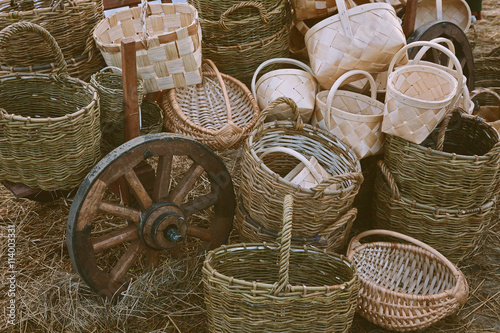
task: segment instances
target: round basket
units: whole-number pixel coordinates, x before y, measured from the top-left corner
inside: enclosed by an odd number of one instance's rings
[[[429,22],[440,21],[446,21],[454,23],[458,26],[465,32],[467,32],[471,24],[471,12],[468,4],[463,0],[423,0],[418,2],[415,20],[415,30]]]
[[[99,146],[101,137],[99,115],[99,103],[97,91],[87,83],[68,76],[63,56],[53,37],[43,27],[27,22],[22,22],[11,25],[0,32],[0,47],[4,45],[12,36],[24,34],[28,32],[36,34],[43,38],[55,55],[59,68],[55,75],[39,74],[13,74],[0,77],[0,140],[0,179],[48,191],[72,189],[77,187],[100,158]]]
[[[402,234],[385,230],[371,230],[362,233],[351,240],[347,253],[347,257],[354,262],[358,270],[360,285],[360,301],[357,308],[358,314],[375,324],[384,328],[400,332],[413,331],[427,327],[454,312],[466,302],[469,290],[467,282],[462,272],[440,253],[428,245],[410,237]],[[365,237],[379,235],[394,237],[409,243],[380,241],[361,244],[360,240]]]
[[[294,237],[308,237],[321,234],[349,210],[363,180],[359,161],[352,149],[330,133],[309,125],[303,124],[299,117],[296,122],[286,121],[279,121],[263,124],[265,117],[277,104],[286,103],[297,113],[295,103],[290,98],[279,98],[268,106],[261,114],[258,122],[245,144],[241,175],[240,192],[244,206],[252,218],[260,223],[266,229],[277,233],[280,229],[280,220],[283,199],[286,194],[293,193],[295,202],[294,227]],[[301,155],[308,161],[313,156],[330,176],[311,188],[303,187],[284,178],[303,161],[296,158]],[[295,151],[292,157],[289,151]]]
[[[500,94],[500,47],[497,47],[485,55],[474,58],[475,80],[475,87],[487,88],[499,94]],[[495,106],[497,102],[494,96],[486,94],[476,97],[479,105],[484,106],[491,105]]]
[[[300,247],[291,246],[292,215],[291,198],[289,194],[285,199],[285,208],[282,212],[283,225],[279,245],[257,244],[244,244],[225,245],[208,253],[202,267],[209,331],[233,333],[254,332],[311,332],[348,332],[353,320],[358,294],[358,284],[356,268],[341,255],[317,250],[306,246]]]
[[[237,148],[246,138],[256,123],[259,112],[257,103],[248,88],[235,78],[220,73],[214,63],[207,59],[203,61],[206,65],[203,74],[203,84],[179,89],[173,89],[165,93],[163,99],[163,105],[165,112],[165,127],[171,131],[190,136],[206,145],[213,150],[222,150],[230,148]]]
[[[384,108],[384,104],[376,100],[377,95],[376,84],[373,78],[368,72],[360,70],[353,70],[342,75],[334,84],[330,90],[321,92],[316,95],[316,106],[312,121],[312,125],[317,125],[321,128],[329,131],[344,142],[352,147],[360,159],[381,153],[383,148],[384,136],[381,130]],[[357,75],[362,75],[370,80],[371,97],[361,94],[345,90],[337,90],[347,79]]]

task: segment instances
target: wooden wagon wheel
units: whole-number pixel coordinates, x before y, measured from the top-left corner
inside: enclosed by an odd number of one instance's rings
[[[160,133],[135,138],[115,149],[100,161],[85,178],[78,190],[70,209],[67,228],[67,245],[74,268],[91,288],[101,295],[111,299],[124,290],[131,271],[145,270],[157,266],[161,256],[171,253],[182,253],[184,247],[197,248],[198,252],[215,248],[227,240],[231,229],[235,206],[235,198],[231,178],[221,160],[205,146],[187,137],[166,133]],[[121,178],[125,180],[124,185],[133,194],[129,204],[124,204],[120,197],[112,193],[109,187]],[[151,190],[133,168],[146,162],[152,166],[154,179]],[[199,214],[208,214],[208,218],[196,219]],[[179,158],[183,167],[181,171],[177,170]],[[196,186],[201,186],[202,190],[191,190]],[[121,188],[119,193],[128,190]]]
[[[467,86],[470,92],[474,89],[475,80],[474,75],[474,63],[472,49],[466,36],[462,29],[452,22],[444,21],[438,21],[434,22],[430,22],[420,27],[413,32],[407,41],[408,44],[417,41],[429,41],[435,38],[442,37],[446,38],[452,41],[455,47],[455,53],[462,67],[463,72],[467,79]],[[447,57],[441,57],[441,53],[432,48],[427,53],[423,59],[433,62],[446,65],[448,60]],[[419,49],[412,49],[409,54],[410,58],[413,58],[417,53]]]

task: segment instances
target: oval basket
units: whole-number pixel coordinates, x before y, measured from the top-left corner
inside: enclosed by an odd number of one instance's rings
[[[224,245],[208,253],[204,262],[202,273],[205,290],[205,302],[207,309],[209,332],[241,333],[246,332],[280,332],[285,326],[287,332],[300,332],[307,328],[307,332],[348,332],[353,320],[358,294],[358,284],[356,268],[342,255],[320,251],[307,246],[297,247],[291,245],[292,215],[292,198],[289,194],[285,199],[282,214],[283,225],[279,245],[275,246],[264,243]]]
[[[48,191],[72,189],[77,187],[100,158],[100,138],[99,101],[97,91],[87,83],[68,76],[63,56],[53,37],[43,27],[27,22],[22,22],[11,25],[0,32],[0,45],[2,46],[13,36],[30,32],[42,37],[55,55],[59,68],[55,75],[39,74],[13,74],[0,77],[0,109],[0,141],[0,179]]]
[[[375,324],[384,328],[401,332],[418,330],[429,326],[454,312],[466,302],[469,290],[467,282],[462,272],[440,253],[428,245],[406,235],[386,230],[371,230],[362,233],[352,239],[347,252],[347,257],[354,262],[358,270],[360,282],[360,301],[357,308],[358,314]],[[361,244],[360,240],[365,237],[374,236],[390,236],[409,243],[380,241]]]
[[[470,8],[466,1],[462,0],[423,0],[418,2],[415,20],[415,30],[429,22],[442,21],[446,21],[454,23],[458,26],[465,32],[467,32],[471,24],[471,13]]]

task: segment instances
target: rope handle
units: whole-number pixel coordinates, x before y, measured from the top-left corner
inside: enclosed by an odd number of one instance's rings
[[[438,133],[436,145],[435,149],[439,151],[443,151],[444,144],[446,132],[447,129],[452,116],[455,112],[456,108],[453,112],[449,112],[443,120],[440,128]]]
[[[273,287],[271,291],[272,294],[277,295],[281,292],[285,291],[285,289],[289,284],[289,267],[291,243],[292,231],[293,209],[293,199],[292,195],[288,194],[284,197],[283,211],[282,229],[278,239],[280,253],[279,254],[279,269],[278,280]]]
[[[227,23],[231,20],[229,20],[228,16],[241,8],[250,7],[256,8],[259,12],[260,17],[264,24],[268,24],[270,20],[268,13],[263,4],[259,2],[249,1],[243,1],[236,4],[227,9],[224,13],[222,13],[220,18],[218,22],[220,28],[226,31],[230,31],[231,30],[227,27]]]
[[[54,38],[47,30],[40,26],[36,24],[28,22],[18,22],[8,26],[0,31],[0,48],[4,48],[9,39],[15,35],[19,34],[23,32],[29,32],[34,33],[41,37],[47,45],[48,45],[54,56],[58,65],[58,69],[56,71],[56,76],[65,77],[69,76],[66,63],[62,52],[57,42]]]
[[[62,9],[64,8],[64,4],[62,3],[67,2],[70,6],[75,7],[76,7],[76,5],[74,1],[70,0],[53,0],[50,5],[51,7],[51,11],[56,11],[58,6]]]
[[[233,120],[232,119],[232,112],[229,97],[227,91],[226,86],[220,72],[212,60],[208,59],[204,59],[202,62],[202,65],[205,64],[212,68],[213,71],[216,75],[222,90],[224,98],[224,100],[227,112],[227,117],[228,123],[230,123],[234,124]]]
[[[296,103],[291,98],[285,97],[279,97],[272,102],[268,104],[266,108],[261,112],[256,122],[255,127],[260,130],[263,130],[263,125],[266,118],[273,110],[277,106],[281,104],[288,104],[290,107],[296,118],[296,128],[302,128],[303,123],[300,116]]]
[[[380,170],[391,190],[393,198],[399,201],[401,199],[401,195],[399,189],[393,176],[386,164],[383,160],[378,160],[377,164]]]
[[[331,112],[333,99],[337,91],[342,85],[346,79],[355,75],[362,75],[366,77],[368,81],[370,88],[371,95],[371,99],[376,100],[377,94],[377,86],[373,76],[369,73],[363,70],[352,70],[345,73],[336,80],[334,84],[331,88],[327,96],[326,103],[325,118],[327,129],[330,130],[331,128]]]
[[[149,41],[148,36],[149,38],[149,33],[147,30],[147,26],[146,17],[148,9],[150,9],[150,6],[147,0],[141,0],[141,8],[140,19],[140,23],[142,27],[143,36],[142,41],[143,43],[146,42],[144,46],[145,46],[147,50],[149,47]]]
[[[267,66],[273,64],[289,64],[294,65],[304,70],[308,73],[312,75],[314,78],[314,74],[312,70],[309,66],[304,63],[294,59],[288,58],[272,58],[274,59],[269,59],[260,64],[254,73],[251,83],[251,91],[255,98],[257,98],[256,89],[256,83],[257,77],[261,70]]]

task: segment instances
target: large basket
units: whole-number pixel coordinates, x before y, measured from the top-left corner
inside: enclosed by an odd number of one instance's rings
[[[214,150],[222,150],[230,148],[237,148],[246,139],[256,122],[259,112],[257,103],[249,90],[244,84],[232,77],[220,73],[214,63],[207,59],[203,62],[210,66],[203,73],[203,84],[184,88],[170,90],[164,94],[163,105],[165,112],[165,127],[171,131],[190,136]]]
[[[97,91],[87,83],[68,76],[63,56],[54,39],[44,28],[28,22],[22,22],[11,25],[0,32],[0,44],[2,48],[12,36],[18,36],[27,32],[34,33],[43,38],[55,55],[59,68],[55,75],[39,74],[13,74],[0,77],[0,113],[0,179],[16,183],[22,183],[28,186],[45,190],[72,189],[78,186],[100,157],[99,145],[101,137],[99,115],[99,103]]]
[[[201,83],[201,28],[198,21],[198,13],[194,7],[185,3],[149,3],[143,0],[141,6],[123,9],[102,20],[96,27],[93,34],[95,40],[108,66],[121,67],[121,40],[130,37],[134,39],[137,59],[137,73],[139,78],[143,79],[146,92],[155,92],[177,87],[184,87]]]
[[[468,4],[465,0],[423,0],[418,2],[415,20],[415,30],[427,23],[438,21],[446,21],[454,23],[465,32],[467,32],[471,24],[471,11]]]
[[[280,221],[283,199],[286,194],[292,193],[295,201],[294,228],[294,237],[309,237],[320,234],[336,221],[349,210],[363,180],[359,162],[353,150],[333,135],[316,127],[303,124],[299,117],[298,122],[286,121],[279,121],[263,124],[265,117],[277,104],[286,103],[297,113],[295,103],[290,98],[279,98],[261,113],[258,123],[246,141],[242,163],[240,190],[243,203],[250,216],[261,224],[263,228],[275,232],[280,230],[275,221]],[[295,152],[296,156],[302,155],[306,160],[314,156],[330,176],[312,188],[305,188],[283,178],[302,161],[286,153],[281,153],[284,149]],[[330,189],[333,185],[337,189]]]
[[[302,120],[305,123],[309,123],[314,110],[316,93],[319,87],[310,67],[303,63],[294,59],[282,58],[274,58],[263,62],[256,70],[253,76],[251,84],[251,89],[253,94],[256,98],[261,110],[265,109],[269,103],[280,97],[288,97],[294,100],[296,104]],[[280,120],[293,119],[294,115],[288,106],[284,105],[272,111],[267,120]],[[263,75],[257,80],[258,74],[266,67],[273,64],[287,64],[295,66],[301,69],[280,69],[271,71]]]
[[[226,13],[228,9],[234,6],[241,6],[241,2],[252,2],[252,5],[240,7],[237,11],[232,11],[231,16],[232,20],[236,21],[247,20],[250,18],[256,18],[260,17],[260,13],[256,12],[256,7],[263,7],[266,11],[268,13],[270,9],[274,8],[281,1],[271,0],[258,0],[258,4],[256,4],[257,1],[225,0],[218,0],[215,7],[213,0],[187,0],[187,2],[194,6],[198,10],[200,17],[204,20],[217,21]],[[258,13],[258,16],[254,15]]]
[[[305,36],[305,40],[312,69],[318,81],[323,89],[330,89],[334,82],[345,72],[355,69],[360,69],[372,73],[377,73],[386,71],[392,58],[407,42],[393,7],[385,3],[374,3],[361,5],[350,9],[346,9],[345,0],[336,0],[339,13],[325,19],[311,28]],[[405,58],[401,61],[405,63],[407,59]]]
[[[402,234],[385,230],[371,230],[362,233],[352,239],[347,252],[347,257],[354,262],[358,270],[360,285],[360,299],[357,310],[359,314],[373,323],[386,329],[402,332],[413,331],[427,327],[454,312],[466,302],[469,290],[467,282],[462,272],[445,257],[427,244]],[[366,236],[391,236],[409,243],[380,241],[361,244],[360,240]]]
[[[282,231],[278,246],[266,244],[238,244],[220,247],[208,253],[203,266],[203,278],[209,330],[218,333],[261,332],[348,332],[353,319],[358,297],[358,284],[356,268],[345,257],[332,253],[327,253],[307,246],[299,247],[291,246],[292,214],[292,198],[289,194],[285,199],[282,214]]]
[[[383,148],[384,136],[381,130],[384,108],[384,104],[376,100],[376,84],[372,76],[367,72],[360,70],[353,70],[342,75],[335,83],[329,91],[324,91],[317,94],[316,99],[316,106],[312,121],[312,125],[317,125],[321,128],[329,131],[344,142],[352,147],[360,159],[381,153]],[[345,90],[338,90],[345,80],[349,78],[360,74],[369,79],[371,90],[371,97],[361,94]]]

